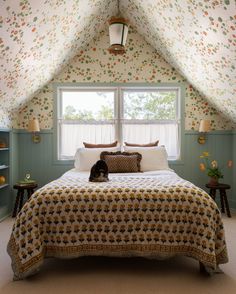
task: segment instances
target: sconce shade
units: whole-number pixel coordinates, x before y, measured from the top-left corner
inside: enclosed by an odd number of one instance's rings
[[[199,132],[204,132],[202,133],[209,132],[211,129],[210,120],[202,120],[200,121]]]
[[[36,132],[40,132],[39,122],[38,119],[32,119],[34,120],[29,120],[28,125],[28,131],[31,132],[32,132],[32,141],[35,143],[40,143],[41,139],[40,135],[38,134],[36,134]]]
[[[40,130],[39,123],[38,119],[32,119],[34,120],[29,120],[28,127],[28,131],[31,132],[39,132]]]
[[[112,17],[109,21],[109,30],[110,42],[110,46],[108,49],[109,52],[113,54],[124,54],[125,52],[125,47],[128,31],[128,23],[126,19],[121,17]]]

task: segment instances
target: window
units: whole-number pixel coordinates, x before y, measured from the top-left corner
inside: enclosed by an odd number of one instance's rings
[[[180,155],[180,87],[93,87],[73,87],[59,86],[57,90],[57,141],[58,159],[62,160],[73,159],[76,149],[83,146],[83,142],[97,143],[109,143],[118,140],[121,144],[126,141],[140,144],[158,140],[160,145],[165,145],[170,159],[179,159]]]
[[[162,89],[145,89],[141,90],[133,89],[128,90],[123,90],[122,93],[123,110],[122,112],[123,116],[122,125],[122,136],[124,142],[141,143],[149,142],[159,140],[160,145],[165,145],[168,153],[169,159],[175,159],[179,157],[179,118],[178,95],[178,90]]]
[[[116,94],[115,90],[106,90],[104,89],[100,91],[95,89],[60,89],[58,108],[58,155],[59,159],[72,159],[78,147],[82,147],[84,142],[104,143],[114,141],[115,135],[115,98]]]

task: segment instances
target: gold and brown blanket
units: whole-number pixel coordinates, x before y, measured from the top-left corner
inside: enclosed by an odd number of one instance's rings
[[[86,255],[126,256],[137,256],[159,258],[168,257],[179,254],[195,258],[207,266],[214,268],[219,264],[224,263],[228,260],[223,226],[220,213],[214,201],[201,189],[170,172],[163,175],[148,175],[128,176],[112,175],[108,183],[89,183],[87,177],[81,177],[75,173],[70,173],[46,185],[33,194],[16,218],[8,246],[8,251],[11,257],[14,274],[14,279],[21,279],[35,273],[43,262],[44,258],[49,257],[71,258]]]

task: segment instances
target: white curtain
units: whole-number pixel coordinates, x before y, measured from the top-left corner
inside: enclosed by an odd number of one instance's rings
[[[83,142],[87,142],[96,144],[109,143],[115,141],[115,124],[63,124],[63,122],[60,126],[60,141],[59,145],[60,155],[61,158],[70,158],[74,156],[77,148],[83,147]],[[179,143],[178,124],[123,124],[122,130],[123,142],[143,144],[159,140],[159,145],[165,145],[169,158],[172,159],[177,158],[179,154]]]
[[[60,144],[59,148],[60,152],[60,157],[63,158],[73,157],[78,147],[84,147],[83,142],[98,144],[114,142],[115,140],[115,128],[113,124],[61,124]]]
[[[123,141],[125,142],[143,144],[159,140],[159,145],[165,145],[169,158],[177,158],[179,154],[179,148],[178,124],[123,124]]]

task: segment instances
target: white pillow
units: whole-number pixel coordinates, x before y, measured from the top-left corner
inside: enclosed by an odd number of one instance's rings
[[[120,147],[100,148],[86,148],[82,147],[84,148],[78,148],[75,155],[75,160],[74,165],[76,170],[79,171],[90,171],[91,167],[99,160],[100,160],[100,156],[101,152],[105,151],[114,152],[120,151]]]
[[[145,172],[145,171],[166,170],[171,170],[168,165],[168,161],[167,158],[168,156],[166,150],[164,146],[152,147],[136,147],[124,146],[124,151],[129,152],[137,152],[141,154],[142,155],[141,166],[141,171]]]

